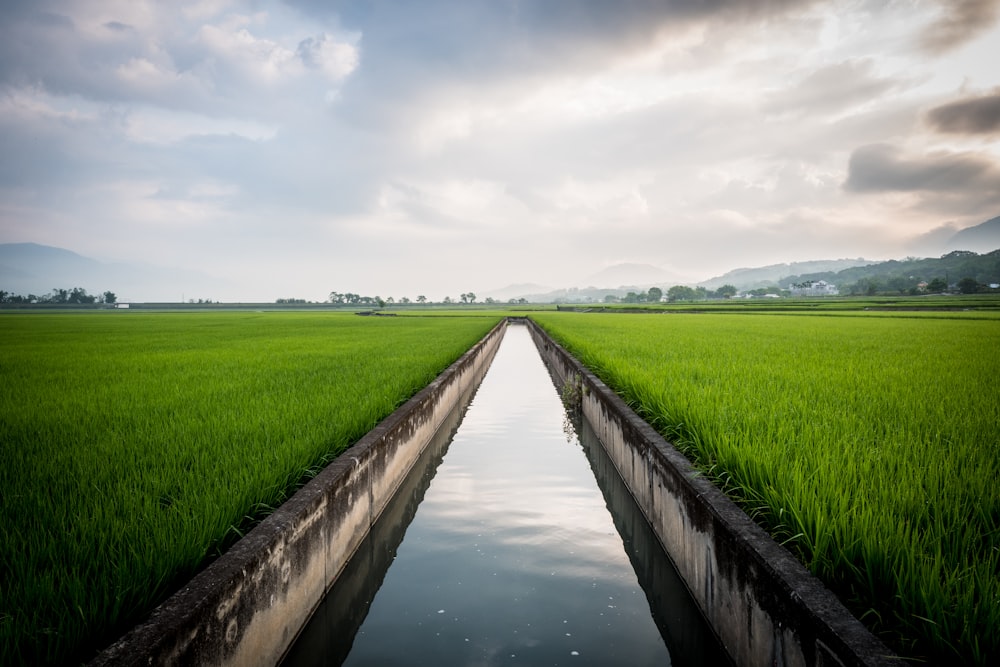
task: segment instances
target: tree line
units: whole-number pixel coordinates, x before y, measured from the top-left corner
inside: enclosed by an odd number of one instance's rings
[[[37,303],[46,304],[117,304],[117,297],[113,291],[106,291],[99,295],[89,294],[86,289],[79,287],[72,288],[55,288],[50,292],[40,296],[32,294],[22,295],[0,289],[0,303],[21,304],[33,304]]]
[[[936,258],[924,258],[908,257],[902,260],[893,260],[854,267],[835,272],[823,272],[794,276],[787,279],[790,283],[823,280],[838,285],[842,294],[873,296],[878,294],[911,295],[956,291],[968,294],[995,290],[990,285],[1000,283],[1000,249],[983,254],[965,250],[955,250]]]
[[[331,291],[326,302],[338,305],[371,306],[383,307],[397,303],[405,305],[414,303],[419,304],[437,303],[442,304],[477,304],[477,295],[473,292],[461,293],[457,299],[447,295],[439,302],[429,301],[425,295],[418,295],[414,301],[404,295],[397,301],[394,297],[366,296],[349,292],[342,293]],[[279,299],[276,303],[306,303],[300,299]],[[489,305],[503,303],[491,297],[487,297],[482,303]],[[525,298],[517,299],[512,298],[506,303],[513,304],[523,304],[528,302]]]
[[[738,291],[734,285],[726,284],[715,290],[710,290],[704,287],[692,287],[681,285],[669,287],[665,295],[661,288],[653,287],[644,292],[629,292],[623,297],[618,297],[614,295],[608,295],[604,298],[605,303],[659,303],[663,301],[665,296],[668,302],[703,300],[714,299],[728,299],[736,295]]]

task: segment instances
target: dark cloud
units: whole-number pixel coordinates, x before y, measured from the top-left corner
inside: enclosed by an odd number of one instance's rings
[[[895,146],[884,144],[873,144],[856,149],[851,156],[845,189],[855,192],[970,192],[988,192],[995,196],[1000,192],[1000,166],[990,157],[982,154],[937,152],[922,156],[908,156]]]
[[[429,0],[417,3],[400,0],[362,0],[334,4],[318,0],[286,0],[289,4],[308,14],[339,22],[344,28],[362,31],[366,65],[370,72],[404,72],[419,79],[431,72],[487,76],[509,71],[583,65],[639,49],[670,30],[701,21],[736,23],[785,15],[797,9],[816,4],[816,0],[624,0],[612,3],[601,0],[540,0],[518,1],[472,0],[456,3],[451,0]]]
[[[992,155],[970,152],[954,153],[941,151],[922,155],[910,155],[893,146],[885,144],[875,144],[856,149],[850,158],[848,179],[843,187],[848,191],[858,193],[905,193],[909,196],[895,202],[901,216],[896,222],[930,216],[969,219],[996,214],[1000,207],[1000,165]]]
[[[989,94],[944,104],[929,111],[926,116],[927,123],[938,132],[956,134],[982,134],[987,135],[1000,133],[1000,88]]]
[[[953,49],[976,37],[991,27],[1000,16],[1000,0],[944,0],[942,14],[939,20],[927,27],[920,37],[921,46],[932,53],[943,53]]]
[[[411,120],[408,109],[432,104],[441,89],[465,88],[467,93],[487,81],[493,86],[513,81],[523,89],[554,74],[565,76],[588,75],[674,34],[699,24],[722,31],[788,16],[816,4],[819,0],[623,0],[617,3],[600,0],[432,0],[416,3],[405,0],[361,0],[333,3],[317,0],[285,0],[302,13],[362,34],[359,73],[345,84],[338,113],[343,120],[364,127],[406,126]],[[716,51],[715,45],[707,44],[704,48]]]
[[[133,27],[127,24],[117,21],[109,21],[103,25],[110,30],[117,32],[125,32],[132,31]]]

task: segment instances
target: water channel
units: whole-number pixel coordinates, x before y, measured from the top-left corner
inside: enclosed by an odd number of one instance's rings
[[[725,665],[729,662],[587,423],[571,420],[526,327],[510,325],[486,376],[463,414],[456,410],[441,430],[286,656],[285,667],[324,665]]]

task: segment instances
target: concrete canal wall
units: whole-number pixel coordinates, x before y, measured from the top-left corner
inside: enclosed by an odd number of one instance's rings
[[[469,397],[484,375],[506,330],[504,321],[447,370],[344,453],[227,552],[153,612],[150,617],[93,660],[93,667],[119,665],[169,665],[272,666],[278,662],[354,553],[428,443],[455,408]]]
[[[583,417],[588,420],[700,608],[738,666],[803,666],[807,667],[898,665],[900,660],[853,617],[838,599],[731,501],[696,472],[689,462],[625,404],[619,397],[531,321],[533,339],[557,380],[574,388],[573,396],[579,397]]]

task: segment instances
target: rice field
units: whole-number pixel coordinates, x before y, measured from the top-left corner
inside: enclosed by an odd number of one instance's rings
[[[1000,317],[951,312],[917,317],[786,314],[620,314],[540,313],[531,316],[666,436],[835,591],[857,616],[903,656],[932,664],[995,664],[1000,656],[1000,407],[995,386],[1000,374]]]
[[[498,322],[501,316],[364,318],[338,313],[105,313],[0,315],[0,490],[0,664],[63,664],[82,661],[112,641],[225,548],[308,478],[458,358]]]

